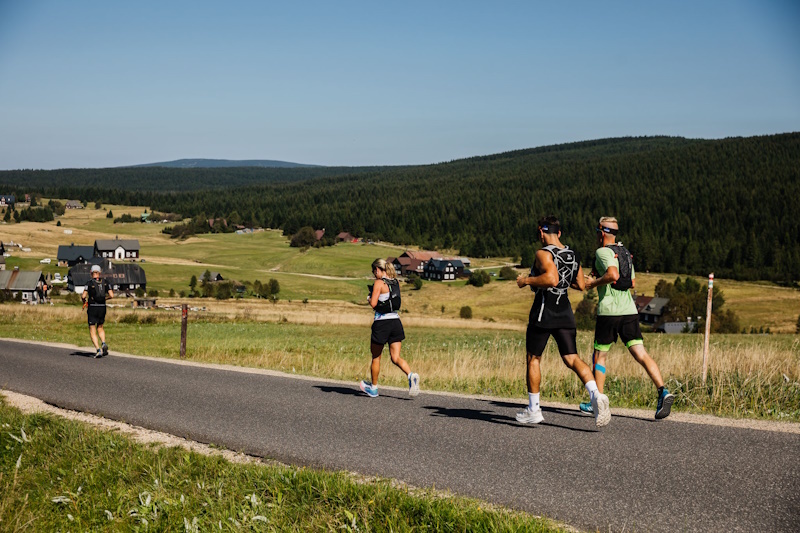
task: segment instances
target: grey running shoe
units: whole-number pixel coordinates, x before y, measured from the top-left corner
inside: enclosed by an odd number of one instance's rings
[[[98,348],[95,355],[94,356],[95,359],[101,358],[102,356],[102,352],[100,348]]]
[[[661,419],[665,418],[670,415],[671,410],[671,406],[675,400],[674,395],[670,393],[665,387],[658,399],[657,403],[657,407],[655,415],[655,419]]]
[[[544,420],[542,414],[541,407],[533,411],[528,408],[524,410],[516,414],[516,420],[521,423],[526,424],[536,424],[540,423]]]
[[[596,427],[602,427],[608,425],[611,419],[611,415],[608,396],[604,394],[598,393],[593,396],[591,401],[596,420]]]
[[[409,395],[413,397],[418,395],[420,391],[419,386],[419,374],[411,372],[408,377],[409,385]]]
[[[108,347],[106,343],[104,341],[102,344],[102,356],[104,356],[104,357],[108,355]]]

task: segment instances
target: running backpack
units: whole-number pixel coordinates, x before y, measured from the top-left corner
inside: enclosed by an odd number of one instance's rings
[[[628,290],[633,286],[632,279],[633,264],[631,252],[621,243],[607,245],[606,247],[614,251],[615,257],[618,261],[619,265],[618,269],[619,273],[619,279],[610,285],[616,290]]]
[[[399,311],[401,304],[401,299],[399,281],[393,278],[383,278],[384,281],[389,289],[389,299],[385,301],[379,301],[375,308],[375,311],[380,314],[386,314]]]
[[[106,297],[105,284],[102,280],[98,281],[98,280],[91,279],[88,285],[87,290],[89,297],[89,302],[99,304],[105,304]]]

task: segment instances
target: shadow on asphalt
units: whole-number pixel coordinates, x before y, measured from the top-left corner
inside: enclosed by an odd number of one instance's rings
[[[581,418],[591,418],[591,415],[581,412],[577,407],[574,409],[568,409],[542,406],[542,411],[546,413],[550,412],[555,414],[571,416]],[[526,404],[490,400],[486,401],[495,407],[519,409],[523,408]],[[613,414],[613,418],[619,418],[646,421],[652,421],[640,417],[627,415]]]
[[[332,393],[368,398],[363,392],[356,388],[329,386],[319,385],[313,387],[325,393]],[[378,398],[386,398],[404,401],[410,401],[412,398],[391,396],[390,394],[380,394]]]
[[[73,351],[75,352],[70,353],[70,356],[78,356],[83,357],[94,358],[95,354],[95,352],[78,351]]]
[[[516,422],[516,419],[509,416],[502,415],[489,411],[472,409],[454,408],[456,409],[432,406],[424,406],[424,408],[433,411],[431,415],[475,420],[517,427],[524,427],[528,425]],[[546,426],[580,432],[588,432],[593,433],[597,431],[596,428],[587,429],[568,426],[545,421],[539,424],[531,425],[529,427]],[[491,401],[490,403],[508,407],[520,408],[520,404],[515,404]],[[544,407],[542,411],[556,411]],[[591,420],[588,416],[584,417]]]

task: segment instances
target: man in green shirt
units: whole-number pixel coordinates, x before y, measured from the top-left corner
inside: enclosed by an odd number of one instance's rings
[[[599,297],[594,344],[593,367],[595,380],[601,394],[604,388],[606,356],[618,337],[622,340],[635,360],[642,365],[657,388],[658,394],[655,418],[660,419],[669,416],[674,397],[665,387],[659,368],[644,347],[638,318],[638,312],[629,289],[635,286],[635,273],[630,255],[621,243],[616,243],[616,236],[619,228],[617,219],[613,217],[601,217],[597,229],[597,248],[593,272],[594,277],[588,278],[585,285],[586,290],[597,288]],[[592,413],[593,409],[590,403],[581,403],[581,411]]]

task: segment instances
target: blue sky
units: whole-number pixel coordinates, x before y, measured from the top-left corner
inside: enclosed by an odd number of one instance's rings
[[[310,2],[141,0],[137,2],[0,0],[0,169],[98,167],[117,166],[187,158],[272,159],[323,165],[384,165],[432,163],[525,148],[597,138],[662,134],[699,138],[720,138],[800,131],[800,3],[795,1],[502,1]]]

